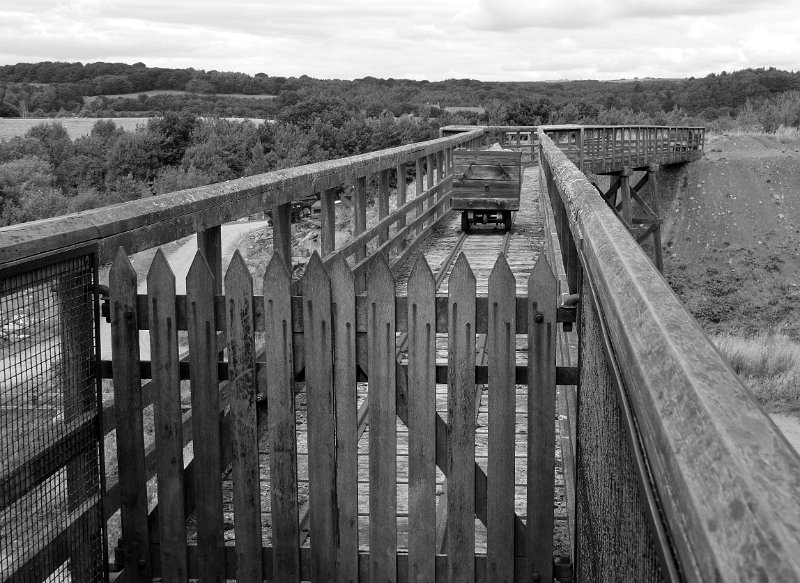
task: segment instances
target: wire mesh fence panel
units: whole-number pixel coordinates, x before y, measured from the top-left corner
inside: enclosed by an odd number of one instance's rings
[[[85,251],[60,255],[46,260],[0,271],[0,581],[101,581],[104,577],[104,553],[102,515],[102,491],[98,386],[95,371],[96,316],[93,290],[96,279],[95,255]]]

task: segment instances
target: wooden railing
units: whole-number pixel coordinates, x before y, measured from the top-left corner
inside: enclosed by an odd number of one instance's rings
[[[564,151],[570,160],[584,172],[599,174],[618,171],[626,167],[634,169],[659,164],[666,165],[691,161],[699,158],[702,154],[705,138],[705,129],[701,127],[647,126],[544,126],[542,131],[551,138],[555,145]]]
[[[197,234],[197,242],[213,275],[209,284],[218,295],[222,288],[221,224],[271,210],[274,247],[288,263],[292,257],[290,211],[291,202],[319,193],[322,204],[320,223],[320,249],[328,266],[339,258],[349,262],[358,288],[362,289],[370,259],[380,254],[396,265],[406,259],[448,210],[452,150],[474,139],[481,131],[361,155],[254,176],[76,214],[0,229],[0,268],[18,273],[36,269],[54,253],[72,249],[83,249],[102,264],[108,264],[121,247],[130,254]],[[141,409],[154,404],[159,398],[158,384],[148,379],[141,386],[116,373],[117,397],[103,408],[101,435],[115,434],[120,424],[141,420]],[[140,493],[138,482],[127,482],[123,475],[132,468],[150,481],[158,472],[161,460],[167,454],[153,443],[144,450],[140,466],[134,450],[119,450],[119,459],[131,462],[120,465],[120,474],[108,481],[103,501],[106,519],[116,514],[133,490]],[[336,192],[346,189],[353,189],[353,239],[340,249],[335,248]],[[194,408],[179,414],[182,445],[190,443],[193,435],[201,431],[208,419],[194,417]],[[181,475],[186,487],[187,508],[194,508],[198,477],[203,470],[193,459]],[[40,354],[30,351],[34,362],[12,365],[45,371],[59,369],[59,355],[48,350]],[[377,178],[378,221],[368,227],[366,217],[367,180],[374,174]],[[50,547],[62,549],[69,531],[52,532],[52,541],[35,540],[37,556],[48,553]],[[38,476],[14,496],[31,495],[39,481],[50,478],[62,465],[49,463],[47,475]],[[389,214],[390,180],[393,173],[397,174],[397,210]],[[414,197],[407,196],[406,168],[412,164],[416,170]],[[81,289],[91,306],[93,295],[101,293],[97,280]],[[157,530],[160,503],[145,522],[153,533]],[[129,418],[119,413],[119,406],[130,412],[133,398],[140,413]],[[109,362],[95,371],[98,377],[113,375]],[[230,440],[223,443],[222,457],[231,455]],[[162,499],[173,509],[175,498],[166,492]],[[192,357],[183,353],[179,367],[187,367]],[[50,456],[55,445],[47,445],[38,454]],[[222,419],[221,431],[230,431],[230,420]],[[26,545],[23,540],[3,540],[3,544]],[[16,475],[0,476],[4,485]],[[223,391],[219,398],[226,404],[228,394]]]
[[[348,251],[357,255],[370,239],[383,236],[390,225],[398,226],[400,232],[411,219],[408,215],[413,211],[418,215],[423,214],[422,201],[406,201],[406,180],[399,180],[398,214],[366,236],[366,178],[373,175],[380,176],[379,212],[381,221],[388,216],[388,172],[399,171],[402,177],[408,164],[416,166],[417,197],[423,193],[423,176],[427,178],[429,196],[432,182],[443,183],[451,149],[471,142],[482,134],[482,129],[462,134],[326,162],[316,163],[167,194],[50,219],[0,228],[0,266],[27,261],[55,250],[93,243],[98,245],[100,265],[110,263],[120,246],[131,254],[197,233],[206,247],[213,248],[215,230],[222,224],[271,210],[275,227],[276,248],[287,259],[291,256],[289,238],[290,203],[319,193],[322,201],[321,234],[321,253],[326,256],[335,249],[334,201],[338,188],[354,187],[354,233],[361,243]],[[423,225],[419,223],[402,234],[408,237],[421,231]],[[434,195],[445,196],[446,188],[442,185]],[[213,270],[214,253],[206,253]]]
[[[473,145],[486,146],[496,142],[506,148],[517,149],[530,154],[530,160],[534,161],[538,155],[538,133],[539,129],[549,136],[556,146],[563,150],[571,161],[584,172],[597,174],[619,171],[626,167],[634,169],[657,164],[671,164],[691,161],[699,158],[704,148],[705,138],[705,127],[649,126],[599,126],[565,125],[561,126],[446,126],[440,130],[440,135],[448,136],[480,128],[484,130],[484,134],[474,140]]]
[[[540,130],[540,177],[552,205],[571,293],[581,293],[580,388],[578,392],[577,527],[576,564],[579,580],[706,581],[800,580],[800,457],[755,401],[651,263],[586,178],[545,132]]]

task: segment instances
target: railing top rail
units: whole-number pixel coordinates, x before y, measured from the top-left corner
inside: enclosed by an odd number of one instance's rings
[[[552,125],[541,125],[537,126],[529,125],[505,126],[499,125],[453,125],[441,127],[442,131],[466,131],[478,129],[493,131],[505,131],[509,132],[522,131],[537,131],[540,129],[545,131],[572,130],[586,129],[637,128],[673,129],[678,128],[682,129],[705,130],[704,126],[664,124],[627,124],[623,125],[611,124],[556,124]]]
[[[120,245],[130,254],[184,237],[193,233],[265,210],[353,180],[357,177],[383,170],[457,145],[484,134],[483,128],[473,128],[465,133],[334,160],[315,163],[180,191],[63,216],[0,228],[0,266],[27,260],[58,249],[74,247],[94,242],[100,243],[100,263],[109,262]]]
[[[597,290],[597,295],[634,412],[655,485],[679,561],[689,581],[800,580],[800,458],[719,353],[655,268],[585,177],[543,131],[538,132],[542,161],[550,167],[559,194],[565,206],[573,239],[580,242],[583,263]]]

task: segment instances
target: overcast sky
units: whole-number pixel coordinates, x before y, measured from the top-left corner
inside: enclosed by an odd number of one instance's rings
[[[756,66],[800,70],[800,0],[476,0],[256,0],[251,2],[239,0],[74,0],[4,0],[0,6],[0,64],[43,61],[84,61],[142,62],[149,66],[180,67],[286,76],[351,79],[365,76],[440,80],[454,77],[493,80],[615,79],[639,77],[689,77]]]

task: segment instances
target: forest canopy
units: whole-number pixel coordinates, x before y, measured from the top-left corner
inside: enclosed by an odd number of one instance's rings
[[[99,117],[112,119],[96,123],[90,134],[73,140],[56,120],[33,127],[27,134],[0,142],[0,226],[63,214],[302,164],[353,155],[433,138],[444,124],[534,125],[567,123],[704,125],[723,130],[732,128],[761,131],[800,126],[800,73],[769,69],[752,69],[688,79],[640,79],[627,81],[511,82],[504,83],[457,79],[435,82],[367,77],[350,81],[276,77],[227,72],[147,67],[143,64],[46,62],[0,66],[0,117]],[[132,133],[115,126],[113,117],[148,117],[147,123]],[[239,122],[228,117],[250,118]]]

